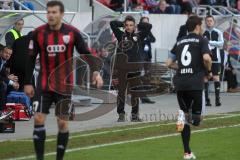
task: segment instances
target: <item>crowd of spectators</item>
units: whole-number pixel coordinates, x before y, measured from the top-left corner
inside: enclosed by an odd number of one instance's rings
[[[236,10],[240,11],[240,0],[127,0],[127,10],[130,11],[138,11],[151,13],[156,14],[173,14],[188,13],[192,12],[192,8],[196,7],[200,5],[220,5],[236,9]],[[100,2],[110,8],[116,11],[123,11],[124,9],[124,0],[97,0]]]

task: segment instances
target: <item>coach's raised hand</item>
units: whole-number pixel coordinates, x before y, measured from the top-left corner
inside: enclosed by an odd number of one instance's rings
[[[93,74],[92,79],[92,83],[94,86],[95,84],[97,88],[101,88],[103,85],[103,81],[102,77],[98,71],[94,71]]]

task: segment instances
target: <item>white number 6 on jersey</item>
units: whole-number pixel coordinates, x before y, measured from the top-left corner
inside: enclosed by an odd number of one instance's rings
[[[181,63],[185,66],[187,66],[191,63],[192,59],[191,53],[188,51],[189,45],[185,45],[181,54]]]

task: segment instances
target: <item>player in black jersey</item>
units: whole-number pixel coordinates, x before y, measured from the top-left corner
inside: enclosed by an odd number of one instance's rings
[[[208,43],[208,40],[201,36],[202,28],[202,19],[197,16],[192,16],[187,20],[186,25],[189,34],[179,39],[172,50],[169,58],[166,63],[169,68],[172,68],[177,70],[174,80],[177,92],[177,97],[180,109],[178,113],[177,130],[181,132],[184,149],[184,159],[194,159],[196,158],[189,146],[191,130],[190,132],[190,124],[195,126],[199,126],[202,118],[202,113],[204,110],[203,104],[204,106],[203,99],[204,77],[207,69],[209,72],[211,69],[211,59],[210,54],[211,54]]]
[[[33,138],[36,155],[37,160],[44,160],[44,145],[46,137],[45,123],[46,117],[52,104],[55,103],[55,113],[57,117],[58,129],[56,157],[57,160],[62,160],[67,146],[69,134],[68,121],[71,108],[71,93],[73,85],[73,74],[71,74],[73,70],[73,60],[72,62],[74,46],[79,54],[90,54],[79,31],[77,29],[70,25],[62,23],[62,19],[64,15],[64,5],[59,1],[49,1],[47,5],[47,15],[48,23],[38,28],[33,32],[33,36],[29,44],[29,55],[26,64],[26,72],[24,89],[27,95],[32,96],[34,91],[31,81],[37,55],[40,55],[40,71],[36,89],[37,93],[34,98],[34,104],[36,112],[34,116],[34,127]],[[90,68],[95,67],[91,70],[94,71],[92,77],[93,81],[98,87],[102,87],[102,79],[94,64],[90,62]]]
[[[212,56],[212,70],[211,68],[212,74],[212,78],[214,82],[215,92],[215,105],[217,106],[221,106],[220,97],[220,83],[221,65],[221,57],[220,53],[222,48],[223,48],[224,43],[223,34],[221,31],[214,27],[215,23],[214,17],[210,15],[205,18],[206,28],[206,30],[203,35],[205,37],[209,40]],[[207,77],[205,80],[205,94],[206,104],[207,106],[211,106],[211,103],[208,95],[208,91],[209,85]]]

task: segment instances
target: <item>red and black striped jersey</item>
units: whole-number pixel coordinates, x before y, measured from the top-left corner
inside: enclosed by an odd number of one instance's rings
[[[63,23],[60,30],[51,30],[48,24],[39,27],[33,32],[32,37],[29,44],[29,51],[28,62],[26,65],[26,71],[25,84],[31,84],[33,72],[37,55],[39,54],[40,70],[38,81],[38,89],[41,89],[43,91],[54,91],[63,93],[70,91],[73,84],[73,73],[72,75],[73,67],[73,60],[74,46],[78,52],[78,53],[83,54],[90,54],[90,53],[80,33],[77,29],[72,26]]]

